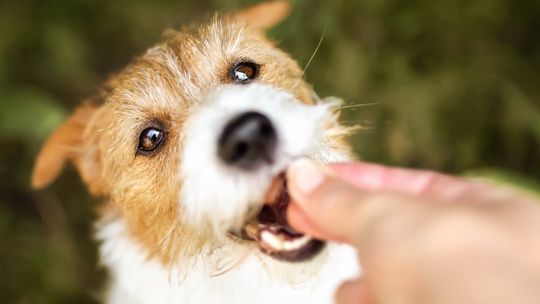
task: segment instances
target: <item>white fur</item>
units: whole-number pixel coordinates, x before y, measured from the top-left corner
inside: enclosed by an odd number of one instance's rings
[[[182,141],[185,145],[181,159],[181,169],[182,189],[180,199],[183,208],[182,213],[186,220],[199,227],[209,223],[217,235],[225,233],[232,228],[238,228],[245,220],[246,213],[255,205],[261,204],[273,178],[282,171],[296,158],[305,157],[327,161],[337,161],[345,159],[343,154],[328,147],[325,131],[322,127],[334,119],[329,104],[320,104],[313,106],[302,104],[290,94],[267,85],[253,84],[248,86],[230,85],[222,86],[208,96],[199,106],[195,106],[184,128],[185,137]],[[238,115],[249,111],[255,111],[267,116],[276,128],[278,139],[278,147],[274,164],[260,169],[255,172],[246,172],[226,165],[218,158],[217,149],[218,138],[227,122]]]
[[[358,270],[355,252],[349,247],[342,245],[331,245],[312,261],[298,263],[281,262],[262,254],[258,249],[229,242],[225,247],[204,258],[195,256],[193,261],[183,261],[192,265],[186,273],[173,269],[165,269],[159,262],[148,258],[147,253],[130,238],[122,219],[117,218],[102,223],[98,230],[98,238],[103,241],[100,251],[102,261],[110,271],[110,284],[106,302],[112,304],[222,303],[256,303],[265,304],[332,303],[336,287],[342,282],[357,275]],[[215,266],[232,254],[241,254],[244,250],[247,258],[226,273],[215,276]]]

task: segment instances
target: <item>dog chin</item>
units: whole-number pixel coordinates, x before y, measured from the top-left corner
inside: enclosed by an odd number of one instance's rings
[[[266,85],[252,84],[244,86],[234,86],[224,85],[208,95],[189,116],[184,129],[184,146],[182,150],[180,172],[182,188],[180,192],[181,216],[184,221],[223,239],[230,236],[229,232],[233,231],[242,238],[251,240],[258,244],[261,251],[279,259],[293,261],[309,259],[323,248],[323,243],[294,231],[286,222],[284,211],[289,202],[283,173],[291,162],[298,158],[305,157],[325,162],[342,161],[346,159],[346,154],[331,147],[328,138],[333,131],[331,126],[337,125],[332,110],[335,104],[320,102],[315,105],[307,105],[302,103],[289,93]],[[277,134],[277,147],[272,161],[253,170],[247,171],[226,165],[217,156],[217,142],[221,131],[230,120],[245,112],[258,112],[269,118]],[[269,192],[281,183],[281,189],[276,197],[269,199]]]

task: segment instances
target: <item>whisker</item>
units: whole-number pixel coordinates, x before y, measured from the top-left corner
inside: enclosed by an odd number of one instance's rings
[[[251,247],[243,248],[238,248],[237,254],[237,258],[232,260],[226,261],[227,264],[222,265],[218,265],[214,272],[209,275],[212,277],[217,277],[222,275],[230,271],[239,265],[246,260],[251,252],[252,246]]]
[[[357,104],[342,106],[337,108],[338,110],[349,109],[362,107],[369,106],[379,105],[381,103],[379,102],[375,102],[373,103],[369,103]]]
[[[318,52],[321,46],[326,34],[327,28],[324,28],[323,32],[313,53],[307,63],[303,70],[302,75],[303,76],[311,64],[314,58]]]
[[[300,77],[297,81],[289,90],[289,92],[292,92],[298,85],[302,80],[306,72],[320,48],[324,39],[327,29],[326,27],[325,27],[322,34],[320,39],[314,51],[304,68]]]

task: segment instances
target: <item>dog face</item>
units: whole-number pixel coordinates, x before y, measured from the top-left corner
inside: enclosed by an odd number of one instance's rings
[[[303,73],[295,61],[265,38],[264,30],[278,23],[287,15],[289,8],[285,2],[267,2],[238,13],[214,17],[209,24],[176,32],[164,42],[152,48],[107,83],[97,99],[85,103],[49,138],[37,159],[32,183],[37,189],[46,186],[57,176],[66,161],[72,161],[92,194],[108,198],[102,212],[104,218],[123,218],[132,237],[144,247],[149,254],[168,264],[177,263],[182,256],[194,256],[227,240],[233,235],[256,242],[262,251],[279,258],[290,260],[302,259],[316,253],[320,243],[292,231],[286,222],[284,214],[288,201],[282,173],[294,158],[308,157],[322,161],[343,160],[348,152],[342,140],[345,130],[337,125],[331,105],[320,102],[309,86],[302,79]]]

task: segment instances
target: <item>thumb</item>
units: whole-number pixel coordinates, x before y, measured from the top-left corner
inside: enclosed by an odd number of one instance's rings
[[[288,211],[288,220],[294,228],[318,238],[348,243],[357,245],[362,237],[381,218],[396,207],[396,195],[383,193],[375,194],[361,190],[336,176],[329,168],[314,163],[308,160],[299,160],[292,164],[287,172],[288,178],[288,189],[293,202]]]

